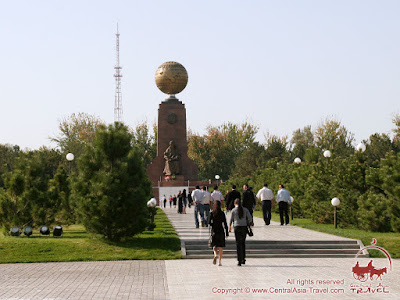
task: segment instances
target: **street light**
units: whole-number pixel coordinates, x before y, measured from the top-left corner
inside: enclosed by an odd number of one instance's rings
[[[220,175],[219,177],[219,175],[215,175],[215,179],[217,180],[217,186],[219,186]]]
[[[331,203],[334,207],[334,227],[337,228],[337,207],[340,203],[340,200],[336,197],[331,200]]]
[[[69,152],[66,156],[66,159],[69,161],[73,161],[74,159],[74,154],[70,153]]]
[[[323,154],[325,158],[327,158],[331,157],[331,152],[329,150],[325,150]]]
[[[28,226],[24,228],[23,231],[24,235],[28,236],[28,237],[32,235],[33,232],[32,227]]]
[[[15,226],[11,228],[10,231],[10,235],[13,236],[20,236],[20,231],[19,227]]]
[[[154,212],[157,202],[155,198],[151,198],[147,203],[147,206],[150,214],[151,222],[150,227],[149,225],[149,230],[153,230],[155,228],[154,219],[155,212]]]
[[[291,220],[293,220],[293,217],[292,204],[294,201],[294,199],[291,195],[290,198],[290,212]]]
[[[63,233],[63,229],[62,226],[55,226],[53,229],[53,237],[61,237]]]
[[[70,162],[68,163],[69,165],[69,169],[68,173],[70,174],[71,172],[71,164],[74,159],[74,154],[70,153],[69,152],[66,156],[66,159]]]
[[[359,143],[356,148],[356,150],[360,152],[364,152],[366,150],[366,146],[362,143]]]
[[[294,163],[299,164],[301,163],[301,159],[298,157],[297,157],[294,159]]]
[[[45,226],[41,226],[40,231],[41,234],[44,235],[50,235],[50,231],[49,227]]]

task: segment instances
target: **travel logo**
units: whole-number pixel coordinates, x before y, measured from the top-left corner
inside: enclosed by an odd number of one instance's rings
[[[388,261],[388,266],[379,266],[374,265],[374,261],[372,260],[365,266],[360,265],[358,259],[356,263],[352,268],[353,278],[361,282],[359,283],[351,284],[351,291],[358,294],[371,293],[389,293],[388,286],[383,286],[382,281],[383,277],[388,273],[388,270],[392,271],[392,260],[390,254],[385,249],[381,247],[376,245],[377,242],[375,238],[374,238],[370,246],[367,246],[363,248],[357,253],[356,258],[357,259],[359,254],[368,249],[374,249],[378,250],[385,255]],[[368,279],[371,281],[379,280],[379,284],[377,286],[373,286],[372,283],[368,284],[364,284]]]

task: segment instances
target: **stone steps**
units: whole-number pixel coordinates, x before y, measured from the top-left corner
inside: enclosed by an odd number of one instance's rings
[[[255,258],[270,257],[354,257],[360,251],[360,244],[355,240],[333,241],[318,241],[314,240],[308,241],[267,241],[257,240],[251,241],[250,238],[246,240],[246,256]],[[205,259],[213,257],[212,249],[208,248],[207,240],[187,240],[184,242],[185,252],[184,258],[192,258]],[[224,250],[224,257],[236,257],[236,245],[234,240],[227,240]],[[362,252],[359,256],[365,256]]]

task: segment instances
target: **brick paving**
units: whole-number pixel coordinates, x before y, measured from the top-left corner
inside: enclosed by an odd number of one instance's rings
[[[117,261],[113,262],[77,262],[55,263],[11,264],[0,264],[0,299],[25,299],[29,300],[40,299],[122,299],[170,299],[168,292],[166,270],[164,261]]]
[[[375,287],[381,283],[389,293],[371,294],[373,293],[356,294],[351,291],[352,285],[361,283],[354,279],[351,271],[356,261],[352,258],[327,258],[323,259],[315,258],[300,259],[292,258],[257,258],[248,258],[245,265],[238,267],[236,259],[222,259],[222,266],[212,265],[212,260],[199,259],[166,261],[166,267],[168,278],[168,286],[171,299],[292,299],[400,299],[400,285],[398,279],[400,275],[400,261],[395,259],[393,270],[384,275],[381,280],[369,280],[363,284]],[[374,266],[387,266],[387,259],[374,259]],[[325,284],[317,283],[317,280],[340,280],[339,284]],[[286,290],[292,288],[305,289],[305,293],[291,293]],[[371,259],[363,258],[359,260],[361,266],[366,266]],[[258,292],[253,289],[265,289]],[[288,280],[294,280],[292,285]]]

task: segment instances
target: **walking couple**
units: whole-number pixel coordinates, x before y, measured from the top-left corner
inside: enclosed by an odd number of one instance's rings
[[[214,208],[208,220],[208,224],[212,227],[211,233],[212,237],[211,245],[214,253],[213,264],[216,264],[217,258],[219,258],[219,265],[220,267],[223,254],[223,249],[225,246],[225,238],[228,238],[229,234],[232,230],[232,222],[234,229],[237,252],[238,266],[240,266],[246,262],[245,243],[249,225],[253,222],[252,217],[248,209],[242,206],[241,200],[238,197],[234,202],[234,207],[232,210],[231,218],[229,224],[229,230],[227,224],[225,214],[221,209],[221,201],[214,201]]]

